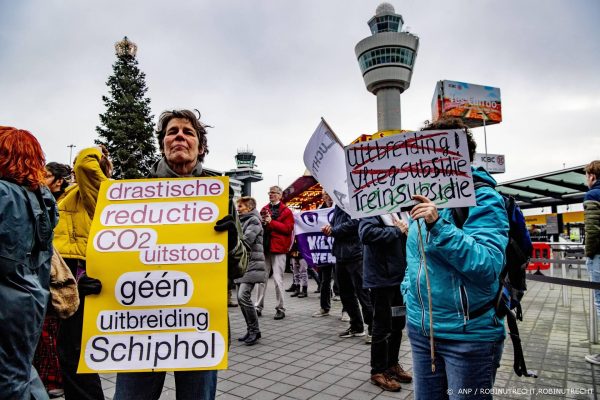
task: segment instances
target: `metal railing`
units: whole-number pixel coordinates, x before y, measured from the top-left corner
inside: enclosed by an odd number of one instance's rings
[[[562,295],[562,306],[569,306],[570,302],[570,286],[574,286],[585,287],[592,290],[589,291],[589,339],[591,343],[598,344],[597,312],[595,304],[594,290],[599,289],[591,286],[596,282],[592,282],[591,274],[588,270],[588,280],[593,284],[582,286],[568,283],[567,268],[573,265],[577,266],[577,278],[581,281],[581,266],[586,264],[583,244],[575,243],[566,243],[546,242],[553,250],[551,259],[541,258],[532,258],[529,262],[538,262],[551,264],[550,271],[550,277],[554,279],[554,265],[560,265],[562,278],[560,284]],[[551,284],[551,291],[555,283],[551,283],[552,279],[544,279]],[[538,280],[532,277],[528,273],[528,277],[532,280]],[[570,281],[576,283],[574,279]]]

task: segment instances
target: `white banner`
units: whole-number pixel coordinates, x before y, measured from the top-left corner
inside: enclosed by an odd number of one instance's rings
[[[416,194],[429,198],[440,207],[462,207],[475,205],[474,189],[468,153],[466,135],[461,129],[448,131],[426,131],[410,132],[350,145],[345,148],[348,189],[350,196],[350,206],[353,214],[362,217],[398,212],[401,208],[413,205],[412,196]]]
[[[303,258],[307,261],[308,265],[312,267],[324,264],[335,264],[335,258],[332,254],[333,237],[328,237],[321,232],[321,228],[330,223],[333,216],[334,208],[325,208],[323,209],[310,210],[294,214],[295,223],[294,227],[295,237],[297,241],[299,250]]]
[[[341,142],[328,126],[323,119],[310,139],[306,146],[303,158],[305,166],[331,197],[336,204],[352,216],[354,216],[349,205],[348,186],[346,180],[344,149]]]

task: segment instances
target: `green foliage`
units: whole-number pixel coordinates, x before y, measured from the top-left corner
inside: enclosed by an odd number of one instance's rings
[[[99,115],[101,125],[96,127],[99,138],[95,143],[106,145],[114,165],[113,178],[118,179],[127,179],[142,178],[147,176],[152,165],[158,158],[154,128],[153,117],[150,113],[150,99],[144,96],[148,90],[145,81],[145,74],[138,69],[138,64],[134,51],[117,51],[117,59],[113,66],[113,73],[108,79],[109,95],[101,97],[106,107],[106,112]],[[117,45],[126,46],[136,46],[126,38]]]

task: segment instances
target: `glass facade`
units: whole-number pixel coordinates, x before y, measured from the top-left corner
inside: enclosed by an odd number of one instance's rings
[[[369,23],[372,34],[384,32],[400,32],[402,27],[401,23],[401,19],[399,16],[391,15],[375,16]]]
[[[363,73],[368,69],[374,66],[385,64],[403,64],[412,68],[414,61],[414,51],[403,47],[383,47],[375,49],[366,52],[361,55],[358,60],[361,70]]]

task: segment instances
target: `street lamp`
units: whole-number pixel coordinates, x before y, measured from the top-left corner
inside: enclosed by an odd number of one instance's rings
[[[278,174],[277,177],[277,186],[280,187],[280,177],[284,175],[281,174]]]
[[[72,154],[73,148],[77,146],[73,144],[67,145],[68,148],[70,148],[69,159],[69,166],[71,166]]]

